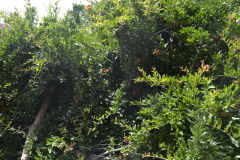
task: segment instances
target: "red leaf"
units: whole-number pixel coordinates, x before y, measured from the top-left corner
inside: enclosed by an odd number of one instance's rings
[[[155,55],[159,55],[160,54],[160,50],[156,50],[152,53]]]

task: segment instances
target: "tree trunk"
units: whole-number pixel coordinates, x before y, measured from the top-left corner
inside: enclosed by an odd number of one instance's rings
[[[35,131],[36,129],[40,124],[42,118],[45,114],[48,108],[49,107],[53,92],[54,92],[55,86],[50,86],[47,90],[47,94],[45,96],[43,100],[43,102],[39,111],[32,125],[31,126],[27,135],[23,150],[21,158],[21,160],[28,160],[29,158],[29,151],[31,151],[32,146],[35,134]]]

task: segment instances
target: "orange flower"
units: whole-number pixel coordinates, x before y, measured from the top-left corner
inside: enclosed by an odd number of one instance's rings
[[[9,110],[8,109],[7,107],[3,107],[3,110],[4,112]]]
[[[109,73],[111,71],[109,69],[105,69],[105,73]]]
[[[78,104],[79,102],[79,100],[78,99],[74,99],[75,103]]]
[[[218,36],[217,35],[216,40],[220,40],[220,36]]]
[[[126,155],[122,154],[118,156],[120,157],[118,158],[126,158]]]
[[[221,115],[222,117],[226,117],[226,113],[224,112],[222,112]]]
[[[86,9],[91,10],[91,6],[89,5],[85,6],[85,8],[88,8]]]
[[[159,55],[160,54],[160,50],[156,50],[152,53],[155,55]]]

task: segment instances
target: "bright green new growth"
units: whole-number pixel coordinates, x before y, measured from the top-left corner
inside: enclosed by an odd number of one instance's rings
[[[0,30],[0,159],[19,159],[23,152],[25,142],[29,141],[26,154],[30,159],[40,160],[111,159],[142,159],[193,160],[238,159],[240,155],[239,151],[240,133],[239,83],[240,17],[240,6],[237,0],[114,0],[91,1],[89,6],[74,4],[71,10],[67,12],[63,18],[58,17],[59,9],[57,2],[49,8],[49,15],[38,21],[36,8],[32,7],[30,1],[26,1],[26,14],[22,16],[17,11],[9,14],[1,13],[1,17],[12,29]],[[27,137],[28,133],[32,133],[31,137]]]

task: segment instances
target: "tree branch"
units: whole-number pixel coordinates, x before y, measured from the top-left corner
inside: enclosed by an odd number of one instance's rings
[[[43,100],[43,102],[39,111],[33,123],[29,129],[29,131],[27,135],[23,150],[21,158],[21,160],[28,160],[29,158],[29,151],[31,150],[33,142],[33,139],[35,135],[35,131],[36,129],[40,124],[40,122],[42,118],[45,114],[50,104],[51,98],[53,93],[55,89],[55,86],[50,86],[47,90],[48,92]]]

